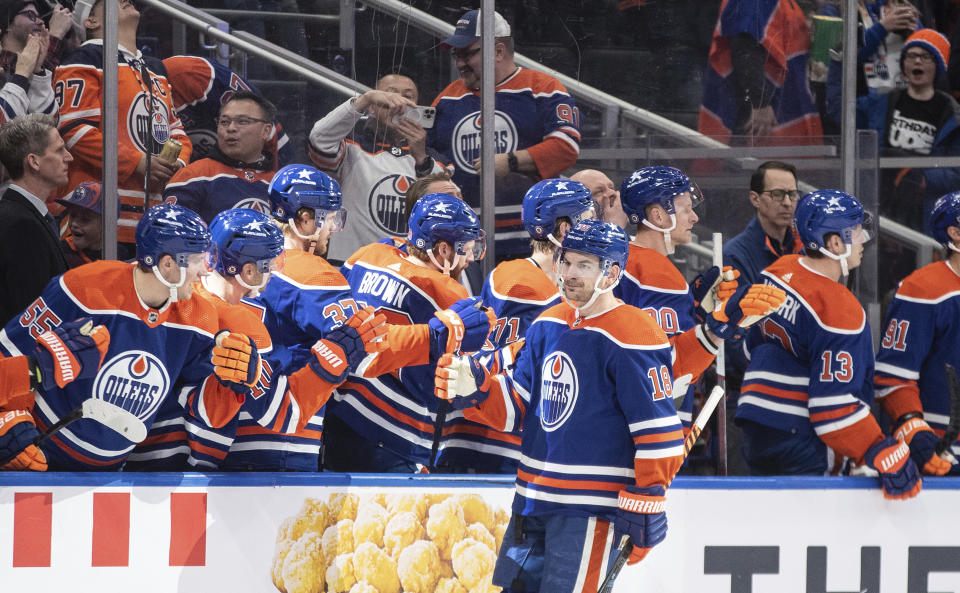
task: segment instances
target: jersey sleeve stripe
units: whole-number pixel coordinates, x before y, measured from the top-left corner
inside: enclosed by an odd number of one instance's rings
[[[85,135],[96,129],[89,125],[83,125],[78,127],[76,132],[71,135],[69,141],[66,143],[66,147],[69,149],[73,148]]]
[[[805,386],[809,385],[809,377],[790,376],[766,371],[749,371],[744,374],[743,380],[745,383],[754,380],[759,380],[770,381],[788,385]]]
[[[904,379],[916,381],[919,380],[919,372],[887,363],[881,362],[877,362],[875,365],[875,372],[884,373]]]
[[[821,436],[832,432],[840,430],[856,423],[870,414],[869,408],[865,406],[860,406],[856,412],[834,422],[826,424],[815,425],[814,428],[817,434]]]
[[[637,450],[635,454],[635,459],[662,459],[672,457],[682,457],[684,454],[684,449],[682,444],[673,447],[658,449],[645,449]]]
[[[760,397],[752,395],[743,392],[738,400],[738,406],[754,406],[775,412],[783,413],[796,416],[809,417],[809,411],[806,406],[801,406],[784,403],[769,401]]]
[[[744,393],[757,393],[774,397],[776,398],[802,402],[806,402],[809,396],[806,392],[787,390],[767,385],[756,383],[750,383],[744,382],[741,391]]]

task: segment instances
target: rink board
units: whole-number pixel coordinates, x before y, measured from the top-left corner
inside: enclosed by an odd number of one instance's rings
[[[377,531],[377,519],[386,522],[402,505],[403,498],[423,510],[449,496],[469,520],[484,514],[490,534],[503,527],[513,497],[512,480],[496,477],[458,478],[328,474],[11,474],[0,475],[0,576],[3,591],[69,591],[79,593],[200,591],[278,592],[271,577],[281,525],[296,520],[317,532],[351,514],[351,501],[332,513],[346,493],[361,506],[375,502],[394,511],[370,521],[370,508],[364,508],[360,539]],[[864,478],[680,478],[668,491],[669,536],[640,565],[624,568],[614,592],[834,593],[864,591],[883,593],[960,592],[960,479],[928,479],[919,497],[905,502],[884,500],[874,479]],[[300,513],[306,500],[323,503],[325,517]],[[293,534],[280,545],[291,548],[302,535]],[[486,504],[483,508],[464,494],[479,495]],[[300,567],[301,585],[313,578]],[[317,569],[318,562],[305,561],[307,571]],[[455,564],[447,560],[447,575]]]

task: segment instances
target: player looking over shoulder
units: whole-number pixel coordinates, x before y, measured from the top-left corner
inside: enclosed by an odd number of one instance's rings
[[[839,190],[818,190],[801,197],[795,212],[795,227],[805,246],[805,255],[785,255],[763,271],[764,281],[785,291],[788,297],[781,308],[753,329],[748,340],[750,361],[745,372],[735,422],[743,429],[743,456],[753,475],[822,475],[828,471],[828,448],[878,472],[886,498],[911,498],[922,489],[919,473],[905,442],[884,435],[870,412],[874,360],[870,329],[862,306],[841,281],[861,263],[864,243],[869,240],[869,219],[857,198]]]
[[[886,326],[877,357],[874,385],[876,396],[884,410],[893,421],[895,435],[909,444],[911,457],[925,475],[957,474],[960,470],[956,458],[960,451],[956,442],[941,444],[941,436],[950,423],[952,390],[945,371],[946,363],[960,369],[960,355],[958,325],[960,319],[960,192],[954,192],[943,196],[936,201],[931,216],[934,238],[945,246],[947,255],[944,261],[934,262],[914,272],[902,281],[887,311]]]

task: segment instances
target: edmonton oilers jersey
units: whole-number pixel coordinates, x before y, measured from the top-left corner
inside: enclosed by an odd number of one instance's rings
[[[239,169],[212,158],[206,158],[194,162],[176,172],[170,179],[163,192],[164,198],[194,211],[209,224],[218,213],[233,208],[250,208],[269,215],[271,211],[268,188],[275,170],[257,170],[249,168]]]
[[[7,357],[32,352],[36,345],[35,338],[39,333],[64,321],[90,316],[94,323],[106,326],[110,334],[110,345],[96,378],[75,381],[61,389],[37,390],[33,413],[39,430],[44,431],[91,396],[117,405],[139,417],[149,430],[162,404],[172,393],[203,384],[213,374],[210,353],[217,328],[217,314],[213,307],[196,296],[154,309],[145,307],[137,295],[133,281],[134,265],[116,261],[98,261],[71,270],[51,281],[41,295],[18,317],[11,320],[0,334],[0,352]],[[42,448],[52,469],[81,470],[117,469],[136,444],[93,420],[82,419],[73,423],[43,443]]]

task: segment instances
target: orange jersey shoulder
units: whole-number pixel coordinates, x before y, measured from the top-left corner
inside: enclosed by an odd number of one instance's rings
[[[947,295],[960,291],[960,276],[944,261],[929,264],[913,272],[903,280],[897,291],[897,296],[922,300],[938,300]]]
[[[666,256],[652,249],[630,243],[628,259],[625,272],[639,284],[663,289],[684,291],[689,288],[683,275]]]
[[[207,302],[216,310],[219,323],[219,330],[228,330],[233,333],[241,333],[253,339],[259,350],[269,349],[272,345],[271,339],[265,327],[259,317],[250,309],[242,305],[231,305],[220,297],[212,293],[198,282],[194,286],[194,291],[199,298]]]
[[[854,295],[841,284],[807,268],[800,261],[802,256],[794,254],[783,256],[764,270],[764,274],[771,275],[802,299],[821,323],[829,327],[850,331],[862,328],[866,320],[865,311]]]
[[[288,248],[285,252],[285,261],[282,273],[293,281],[306,285],[330,287],[341,286],[345,289],[349,288],[347,281],[336,267],[332,266],[325,258],[300,250]]]
[[[563,321],[570,327],[588,328],[600,331],[624,346],[637,346],[641,347],[654,346],[670,347],[670,342],[664,331],[649,314],[635,307],[617,301],[617,305],[604,313],[584,318],[578,324],[575,310],[565,302],[558,304],[541,314],[540,318],[550,318]]]
[[[507,298],[534,301],[549,301],[559,293],[557,287],[541,269],[528,258],[505,261],[496,266],[491,275],[491,283],[493,291],[499,296]]]

